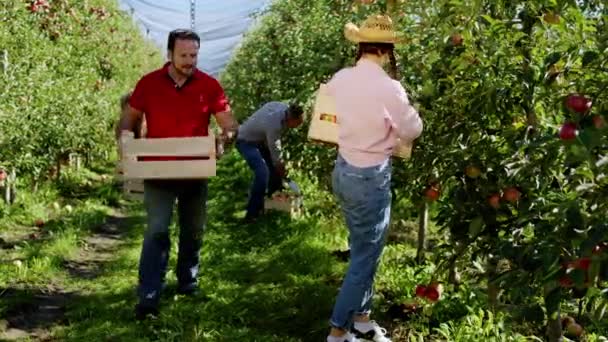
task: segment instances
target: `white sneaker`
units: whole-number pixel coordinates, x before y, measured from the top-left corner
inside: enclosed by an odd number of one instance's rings
[[[339,337],[334,337],[328,336],[327,341],[330,342],[360,342],[360,340],[355,337],[352,333],[348,332],[343,336],[338,338]]]
[[[376,322],[372,320],[366,323],[355,323],[352,331],[356,338],[361,342],[391,342],[391,340],[385,336],[387,332],[385,328],[380,327]],[[358,330],[357,327],[360,329],[362,330]]]

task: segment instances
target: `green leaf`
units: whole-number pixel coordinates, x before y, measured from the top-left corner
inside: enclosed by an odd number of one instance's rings
[[[561,59],[562,55],[562,53],[560,52],[553,52],[545,57],[544,61],[545,67],[548,67],[556,63]]]
[[[582,61],[582,66],[584,67],[590,64],[594,61],[599,57],[599,53],[598,53],[594,51],[587,51],[583,54]]]
[[[474,218],[469,225],[469,234],[470,238],[474,238],[476,236],[481,232],[483,225],[483,219],[481,216],[477,216],[479,217]]]

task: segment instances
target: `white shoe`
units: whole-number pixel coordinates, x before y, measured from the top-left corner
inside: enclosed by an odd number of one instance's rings
[[[330,342],[338,341],[341,342],[360,342],[360,340],[355,337],[352,333],[348,332],[345,335],[339,338],[330,338],[328,335],[327,341]]]
[[[362,324],[369,328],[364,332],[356,329],[356,323],[352,330],[352,331],[356,338],[361,342],[391,342],[391,340],[385,336],[387,333],[386,329],[379,326],[374,320]]]

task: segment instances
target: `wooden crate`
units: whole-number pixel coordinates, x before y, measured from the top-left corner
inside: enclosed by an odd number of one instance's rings
[[[333,98],[328,93],[326,84],[321,84],[317,93],[315,104],[308,133],[308,138],[313,141],[337,145],[339,133],[338,118],[337,112]],[[407,142],[401,142],[399,139],[394,149],[392,155],[401,158],[406,159],[411,158],[412,144]]]
[[[308,134],[308,138],[314,141],[320,141],[325,143],[336,144],[338,143],[338,135],[337,112],[334,101],[328,93],[327,87],[325,84],[321,84],[317,93],[313,114],[309,128]]]
[[[123,183],[123,191],[126,197],[136,200],[143,200],[144,192],[144,181],[140,179],[135,179],[131,180],[125,180]]]
[[[265,198],[264,207],[264,211],[274,210],[286,212],[293,216],[297,215],[301,213],[302,205],[302,198],[303,197],[284,192],[276,193],[270,198]]]
[[[132,132],[124,131],[121,137],[121,146],[123,158],[121,164],[124,180],[147,179],[202,179],[216,176],[216,144],[215,137],[211,134],[205,137],[173,138],[145,139],[134,139]],[[207,159],[187,160],[141,161],[140,157],[203,157]]]
[[[122,183],[122,187],[125,197],[130,199],[137,200],[143,200],[144,190],[144,179],[126,179],[123,175],[122,171],[119,166],[116,170],[115,174],[115,178],[118,182]]]

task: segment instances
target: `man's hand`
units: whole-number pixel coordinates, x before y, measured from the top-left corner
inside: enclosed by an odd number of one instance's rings
[[[237,133],[235,130],[222,130],[220,137],[224,145],[231,145],[234,141],[236,137]]]
[[[119,123],[116,127],[115,132],[116,139],[119,141],[124,130],[134,132],[136,128],[140,128],[142,122],[143,116],[143,112],[135,109],[129,105],[127,109],[123,114],[122,113]]]

